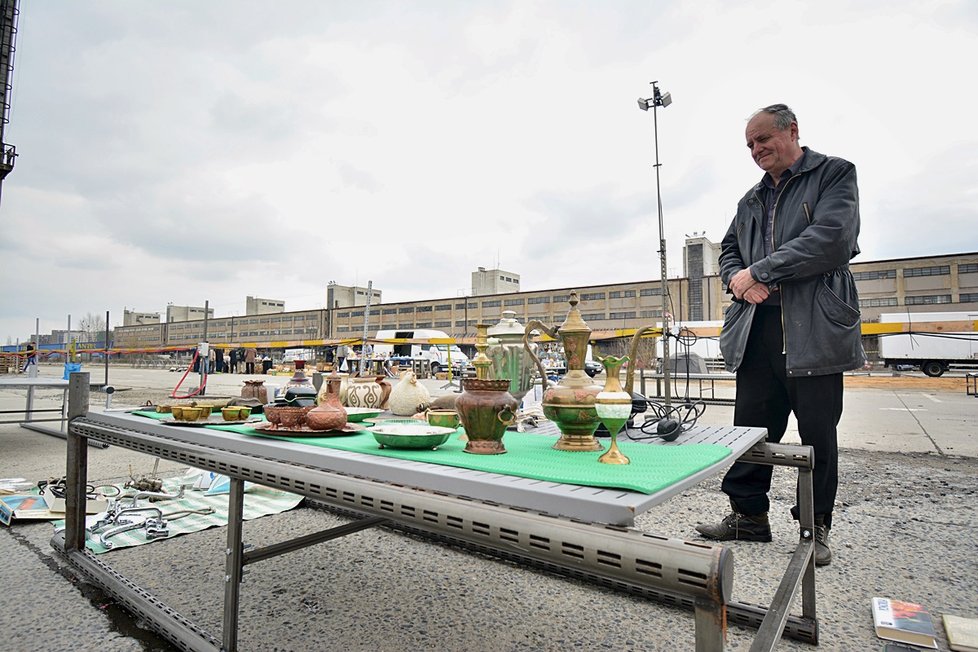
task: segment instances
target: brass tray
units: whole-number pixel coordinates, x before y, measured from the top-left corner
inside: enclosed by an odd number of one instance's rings
[[[243,425],[255,423],[259,423],[261,419],[250,419],[226,421],[222,419],[212,420],[206,420],[184,421],[171,418],[169,419],[162,419],[157,422],[167,425],[193,427],[203,427],[211,425]]]
[[[254,427],[255,432],[265,435],[272,435],[286,437],[319,437],[344,436],[366,432],[365,429],[349,422],[341,429],[320,430],[304,427],[297,429],[277,428],[268,422],[258,422]]]

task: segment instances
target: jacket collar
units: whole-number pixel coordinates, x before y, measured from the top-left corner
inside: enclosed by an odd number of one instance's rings
[[[798,173],[803,174],[807,173],[821,165],[826,160],[827,156],[813,150],[806,146],[803,146],[804,158],[802,166]],[[764,190],[763,178],[754,186],[754,191],[760,193]]]

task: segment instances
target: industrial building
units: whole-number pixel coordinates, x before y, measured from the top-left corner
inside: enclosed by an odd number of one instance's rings
[[[496,323],[504,310],[512,310],[522,323],[535,318],[547,324],[561,324],[568,310],[567,297],[571,289],[577,290],[583,317],[596,333],[610,335],[622,329],[636,329],[661,318],[661,283],[657,279],[631,282],[502,293],[480,296],[431,298],[408,302],[384,303],[371,301],[366,327],[368,334],[387,329],[438,329],[460,339],[474,336],[476,323]],[[206,338],[213,343],[251,344],[274,347],[310,345],[333,340],[358,338],[364,330],[366,288],[354,288],[365,294],[339,293],[340,286],[330,283],[332,308],[250,316],[226,317],[165,324],[115,327],[113,347],[125,349],[192,345]],[[879,321],[880,312],[978,311],[978,252],[967,253],[852,263],[851,268],[859,290],[862,315],[865,322]],[[685,277],[668,279],[672,303],[668,312],[680,321],[720,321],[730,299],[718,277],[716,261],[718,247],[701,236],[688,238],[683,254]],[[357,305],[342,305],[348,298],[361,298]],[[380,290],[371,290],[379,300]]]

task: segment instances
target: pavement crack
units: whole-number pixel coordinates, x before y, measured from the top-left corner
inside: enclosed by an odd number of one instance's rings
[[[946,454],[927,430],[913,411],[906,403],[898,392],[894,392],[894,394],[910,415],[918,425],[922,431],[932,444],[937,451],[942,457],[946,457]]]

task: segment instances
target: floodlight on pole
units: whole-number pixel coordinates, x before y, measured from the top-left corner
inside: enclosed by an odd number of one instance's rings
[[[668,308],[670,304],[667,271],[666,243],[664,228],[659,169],[661,165],[659,159],[657,120],[657,108],[669,106],[672,102],[671,93],[662,93],[657,85],[657,81],[652,81],[653,94],[651,98],[638,98],[638,104],[640,109],[647,112],[652,107],[654,122],[654,139],[657,203],[660,246],[661,279],[663,363],[664,402],[668,407],[671,402],[671,392]]]

